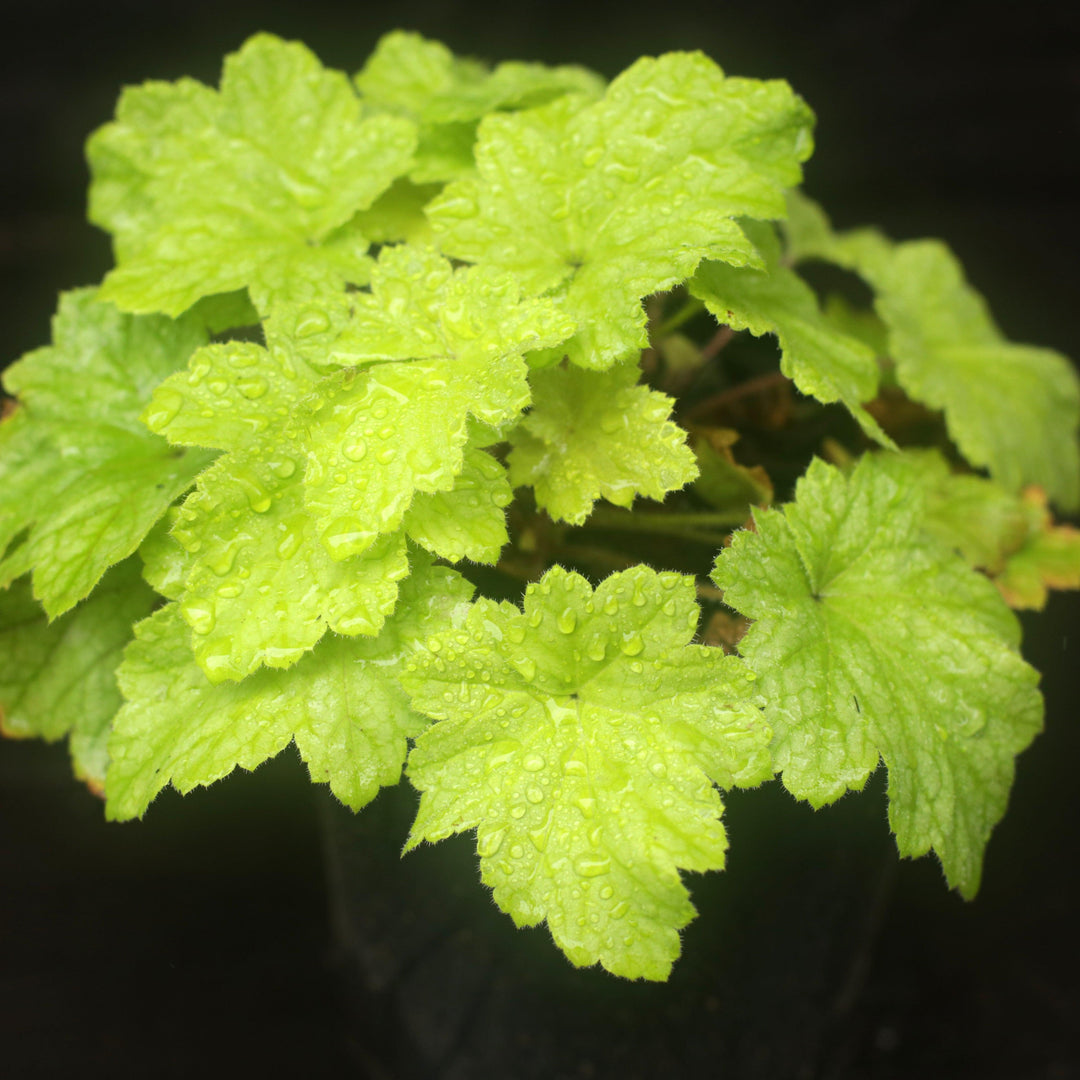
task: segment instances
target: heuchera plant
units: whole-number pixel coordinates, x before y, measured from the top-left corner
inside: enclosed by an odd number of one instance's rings
[[[1006,341],[940,241],[892,242],[873,229],[838,234],[798,187],[812,147],[812,111],[784,82],[730,77],[700,52],[641,59],[609,84],[584,69],[508,62],[490,69],[411,33],[389,34],[354,79],[327,69],[302,45],[259,34],[226,60],[219,90],[188,79],[126,89],[113,119],[89,139],[90,220],[112,234],[117,264],[100,286],[63,294],[49,344],[9,368],[0,444],[0,697],[7,735],[69,738],[76,774],[103,795],[110,820],[138,818],[166,785],[187,792],[296,746],[314,778],[356,811],[405,774],[422,795],[406,848],[474,830],[482,880],[518,926],[544,923],[571,961],[629,977],[666,978],[694,910],[679,871],[722,869],[727,845],[720,792],[772,779],[817,808],[861,787],[882,760],[888,771],[889,820],[901,855],[937,854],[950,887],[975,895],[986,841],[1005,808],[1016,759],[1043,723],[1037,673],[1021,658],[1015,607],[1041,607],[1048,587],[1080,586],[1080,534],[1050,516],[1080,506],[1078,379],[1060,354]],[[637,496],[665,504],[629,512]],[[778,355],[749,338],[775,337]]]

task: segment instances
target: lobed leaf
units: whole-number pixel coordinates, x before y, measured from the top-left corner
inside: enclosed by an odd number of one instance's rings
[[[1032,484],[1044,487],[1050,498],[1069,510],[1080,506],[1080,382],[1067,359],[1053,350],[1011,343],[997,329],[981,296],[965,280],[961,266],[946,246],[937,240],[922,240],[893,244],[873,229],[834,234],[821,210],[803,197],[788,201],[794,216],[788,231],[790,257],[826,259],[859,272],[876,291],[875,308],[888,329],[889,348],[901,387],[913,398],[943,412],[950,435],[971,465],[987,467],[992,477],[1012,492]]]
[[[489,115],[481,122],[476,150],[478,176],[456,180],[427,207],[442,249],[455,257],[512,271],[530,292],[555,294],[576,324],[577,333],[564,349],[575,365],[601,370],[632,357],[647,343],[641,298],[684,281],[704,257],[755,266],[761,259],[734,220],[739,217],[773,218],[784,215],[783,188],[799,181],[801,163],[810,153],[811,112],[785,83],[728,78],[701,53],[676,53],[639,61],[610,84],[604,99],[589,106],[570,96],[522,113]]]
[[[726,843],[716,785],[755,784],[771,775],[765,728],[748,668],[716,649],[690,645],[699,617],[691,579],[638,567],[609,578],[594,591],[582,577],[555,568],[526,590],[524,611],[488,600],[474,602],[460,626],[435,632],[401,677],[415,707],[438,722],[421,735],[409,757],[408,776],[423,793],[408,847],[476,828],[482,879],[519,926],[546,921],[556,942],[576,966],[598,963],[623,976],[665,979],[679,950],[678,931],[694,914],[678,870],[722,868]]]
[[[748,329],[753,335],[776,334],[781,350],[781,369],[802,392],[826,403],[840,401],[846,406],[869,437],[895,449],[893,442],[861,404],[877,396],[879,373],[875,352],[860,340],[839,330],[821,311],[812,289],[792,270],[780,263],[780,241],[772,227],[751,221],[743,226],[764,259],[764,267],[733,267],[717,261],[703,262],[689,283],[690,293],[700,299],[719,322],[736,330]]]
[[[395,31],[384,35],[354,81],[366,102],[378,108],[415,120],[419,126],[419,143],[410,176],[417,183],[454,179],[472,168],[476,123],[489,112],[535,107],[569,92],[596,99],[603,91],[603,79],[579,66],[548,67],[538,63],[504,62],[492,70],[476,60],[455,57],[444,45],[413,32]]]
[[[600,496],[619,506],[629,507],[637,494],[657,500],[691,482],[697,475],[694,455],[687,445],[685,433],[669,420],[673,399],[638,384],[638,366],[625,363],[602,373],[564,367],[535,371],[531,380],[534,394],[533,408],[511,433],[510,476],[513,485],[533,485],[538,503],[555,519],[581,525]]]
[[[91,595],[74,609],[51,621],[32,596],[29,582],[22,578],[0,594],[0,732],[12,738],[39,737],[51,742],[67,736],[75,774],[97,792],[103,792],[107,760],[106,745],[112,720],[123,702],[114,675],[124,647],[132,638],[132,624],[149,614],[155,597],[140,580],[136,561],[128,559],[109,571]]]
[[[416,125],[401,116],[366,116],[345,74],[326,70],[306,47],[260,33],[226,59],[219,93],[187,78],[175,84],[152,83],[125,91],[115,120],[92,135],[87,149],[92,175],[90,218],[115,235],[118,266],[106,278],[101,295],[129,311],[180,314],[202,297],[246,287],[259,310],[265,312],[272,301],[308,287],[332,291],[367,279],[366,239],[356,230],[342,229],[358,211],[366,209],[410,166],[416,138]]]
[[[53,344],[29,353],[4,372],[4,388],[19,398],[19,406],[0,426],[0,587],[32,569],[34,593],[53,618],[88,596],[107,569],[130,555],[162,514],[214,457],[199,451],[177,450],[145,429],[138,418],[154,385],[180,367],[206,337],[191,321],[122,315],[111,305],[99,302],[93,289],[64,293],[53,321]]]
[[[370,640],[326,638],[289,672],[261,670],[242,682],[213,684],[192,658],[178,604],[169,604],[139,624],[117,675],[127,702],[117,717],[109,744],[111,760],[106,786],[108,818],[118,820],[141,816],[158,793],[171,783],[181,794],[213,782],[239,767],[251,770],[294,740],[315,781],[328,783],[336,796],[356,811],[371,800],[382,786],[398,782],[410,739],[428,723],[412,709],[395,676],[422,636],[445,624],[457,606],[466,603],[472,590],[452,569],[433,567],[423,560],[403,589],[403,601],[378,638]]]
[[[1042,699],[1037,689],[1038,675],[1018,654],[1019,626],[991,584],[923,532],[923,499],[913,476],[898,483],[894,467],[872,455],[862,459],[849,477],[817,460],[798,484],[795,501],[781,510],[755,511],[755,532],[740,531],[718,559],[713,576],[728,605],[755,621],[738,647],[757,672],[774,733],[773,757],[788,790],[818,807],[863,784],[882,758],[889,770],[889,817],[901,854],[916,856],[934,848],[952,885],[969,897],[978,890],[984,846],[1006,806],[1016,757],[1042,727]]]

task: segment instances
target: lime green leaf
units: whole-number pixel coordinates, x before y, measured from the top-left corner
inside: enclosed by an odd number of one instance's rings
[[[1037,689],[1038,676],[1016,652],[1020,628],[990,582],[922,533],[922,494],[911,476],[903,483],[874,454],[861,460],[850,477],[817,460],[797,486],[795,502],[781,510],[755,511],[756,532],[737,532],[730,547],[718,557],[714,578],[731,607],[755,620],[739,648],[758,673],[774,735],[773,755],[788,790],[818,807],[863,784],[882,758],[889,770],[889,817],[901,854],[916,856],[935,849],[950,883],[968,897],[978,890],[984,846],[1006,805],[1017,755],[1041,729],[1042,701]]]
[[[138,549],[138,553],[143,565],[143,578],[156,592],[170,600],[178,599],[183,595],[185,581],[190,571],[192,557],[171,534],[179,516],[178,508],[173,507],[159,520]]]
[[[498,266],[515,272],[530,292],[555,291],[579,330],[566,349],[574,364],[601,370],[632,356],[646,344],[645,317],[640,298],[683,281],[704,257],[757,266],[761,260],[734,220],[738,217],[775,218],[784,215],[783,187],[798,182],[801,162],[811,153],[811,113],[785,83],[728,78],[703,54],[689,53],[642,59],[612,82],[603,100],[590,106],[571,96],[523,113],[487,116],[481,124],[476,151],[478,177],[452,182],[427,210],[444,251],[461,259]]]
[[[1023,501],[1028,517],[1028,533],[1020,547],[1010,555],[1002,572],[995,579],[995,583],[1012,608],[1041,610],[1047,602],[1049,589],[1080,589],[1080,531],[1070,525],[1056,525],[1046,507],[1045,494],[1039,489],[1029,489],[1024,495]]]
[[[358,371],[351,366],[320,383],[307,408],[305,499],[329,551],[337,559],[361,553],[380,535],[398,528],[415,492],[449,492],[461,471],[470,415],[491,426],[516,418],[530,398],[523,352],[564,340],[573,328],[547,301],[521,300],[517,283],[506,274],[486,268],[451,269],[449,262],[430,249],[403,247],[383,250],[369,292],[353,297],[350,319],[328,352],[334,363],[351,364],[380,360],[413,362],[369,364]]]
[[[969,564],[988,573],[1009,605],[1015,609],[1041,610],[1047,602],[1049,589],[1080,589],[1080,532],[1070,525],[1057,525],[1047,507],[1046,493],[1034,486],[1019,495],[1011,493],[992,480],[968,474],[954,473],[940,453],[933,450],[908,450],[883,466],[895,469],[899,482],[918,482],[926,500],[925,531],[962,555]]]
[[[803,392],[823,402],[843,402],[869,437],[888,446],[894,444],[861,404],[877,396],[879,372],[875,353],[863,342],[838,330],[821,312],[812,289],[793,271],[780,263],[780,242],[772,226],[749,222],[744,227],[764,259],[764,268],[734,267],[710,260],[699,267],[688,288],[702,301],[718,321],[736,330],[748,329],[753,335],[777,334],[781,351],[781,370]]]
[[[262,33],[225,61],[220,93],[187,79],[175,84],[151,83],[124,93],[116,120],[96,132],[87,145],[93,180],[90,201],[90,219],[115,234],[118,267],[107,276],[102,295],[129,311],[181,313],[202,297],[247,287],[256,306],[265,312],[272,299],[308,285],[331,289],[366,280],[366,240],[355,230],[338,231],[408,169],[415,144],[416,126],[406,118],[383,115],[363,118],[360,103],[345,74],[326,70],[305,47]]]
[[[410,573],[403,534],[386,534],[360,557],[337,561],[319,541],[314,521],[305,510],[298,460],[282,451],[269,460],[254,452],[233,452],[201,476],[198,487],[182,505],[173,534],[193,557],[179,609],[192,631],[191,650],[211,681],[242,679],[261,666],[289,668],[329,630],[346,635],[376,635],[396,603],[399,581]],[[280,475],[286,462],[294,468],[288,476]]]
[[[690,645],[699,618],[692,580],[639,567],[609,578],[594,591],[582,577],[554,568],[526,591],[525,610],[483,599],[473,604],[462,625],[435,633],[401,678],[416,708],[439,721],[420,736],[409,758],[408,777],[424,793],[408,846],[476,828],[482,878],[518,926],[546,921],[556,942],[576,966],[596,964],[623,976],[665,979],[679,950],[678,932],[695,914],[678,871],[722,868],[726,846],[720,797],[713,785],[755,784],[771,775],[767,738],[747,667],[717,649]]]
[[[472,149],[478,120],[489,112],[538,106],[567,92],[595,98],[603,92],[603,79],[576,65],[550,68],[538,63],[506,62],[491,70],[476,60],[457,58],[443,45],[411,32],[395,31],[383,36],[355,81],[367,103],[417,121],[421,131],[411,178],[418,183],[451,179],[472,168]]]
[[[397,783],[406,754],[406,739],[419,733],[428,722],[412,710],[394,677],[418,640],[447,622],[455,606],[466,603],[472,590],[454,571],[422,565],[403,588],[402,604],[376,640],[325,639],[289,673],[262,670],[241,683],[212,684],[191,658],[185,627],[176,604],[166,606],[136,627],[136,639],[127,649],[118,676],[127,702],[117,717],[108,749],[112,760],[107,779],[107,816],[114,820],[141,816],[155,796],[170,783],[182,793],[225,776],[236,767],[252,769],[294,740],[315,781],[328,783],[335,794],[354,810],[364,806],[385,785]]]
[[[890,461],[880,463],[882,470],[894,472],[897,482],[917,483],[923,492],[925,507],[924,530],[958,553],[972,566],[996,574],[1003,570],[1009,557],[1023,545],[1029,534],[1029,514],[1023,500],[991,480],[965,473],[954,473],[943,456],[937,450],[908,450]]]
[[[1080,505],[1080,455],[1076,433],[1080,423],[1080,385],[1067,359],[1052,350],[1007,343],[992,322],[981,297],[964,281],[961,268],[945,246],[932,240],[898,245],[887,270],[872,281],[878,291],[877,308],[890,330],[890,346],[900,383],[915,399],[944,410],[949,431],[966,458],[974,465],[987,467],[994,478],[1013,491],[1028,483],[1043,485],[1051,497],[1070,509]]]
[[[132,624],[148,615],[154,602],[153,594],[139,579],[137,561],[130,559],[110,571],[90,597],[73,610],[50,622],[39,604],[33,599],[28,582],[20,579],[0,594],[0,731],[13,738],[40,737],[52,742],[67,735],[76,775],[97,792],[103,791],[107,760],[106,745],[110,724],[122,703],[114,673],[125,645],[130,641]]]
[[[1014,493],[1030,483],[1043,487],[1051,498],[1067,509],[1080,507],[1080,382],[1067,359],[1053,350],[1008,342],[994,324],[983,298],[965,281],[962,268],[947,247],[939,241],[924,240],[893,244],[873,229],[833,234],[821,209],[802,197],[788,204],[797,208],[798,219],[789,235],[789,256],[823,258],[859,272],[876,291],[876,310],[888,328],[890,352],[900,384],[913,399],[943,411],[950,435],[971,465],[986,467],[993,478]]]
[[[495,563],[508,539],[504,509],[512,500],[512,489],[504,467],[482,449],[466,446],[462,472],[456,477],[452,491],[432,494],[417,494],[404,517],[404,528],[410,538],[436,555],[454,562],[464,559],[485,563]]]
[[[509,459],[511,480],[515,486],[529,484],[535,487],[537,501],[553,518],[581,525],[599,497],[628,508],[636,495],[657,499],[688,484],[698,475],[693,453],[686,444],[686,434],[669,420],[673,399],[638,384],[639,367],[624,363],[602,374],[568,367],[537,371],[533,375],[534,407],[510,436],[513,447]]]
[[[369,209],[358,212],[352,224],[372,243],[384,243],[402,241],[414,244],[427,244],[433,241],[433,233],[423,209],[441,189],[440,185],[414,183],[406,179],[398,179]]]
[[[132,554],[157,519],[213,457],[205,453],[177,450],[146,430],[138,418],[155,384],[184,364],[191,352],[205,340],[199,327],[187,321],[120,315],[112,305],[97,302],[91,289],[64,294],[53,322],[53,344],[26,355],[6,371],[3,384],[21,403],[0,427],[0,586],[32,568],[34,591],[51,617],[64,612],[89,594],[107,568]],[[21,544],[3,552],[25,531]]]
[[[304,464],[307,451],[304,404],[320,384],[320,375],[273,337],[270,350],[246,341],[205,347],[194,354],[187,371],[174,375],[157,388],[145,413],[148,425],[174,441],[215,446],[228,452],[200,477],[197,488],[182,505],[171,535],[186,549],[182,568],[156,564],[151,581],[181,598],[180,609],[193,632],[191,649],[211,680],[242,679],[260,666],[289,667],[329,629],[347,635],[376,635],[397,597],[397,582],[408,573],[404,535],[389,533],[359,558],[335,560],[319,538],[319,530],[304,504]],[[182,597],[174,573],[185,573]],[[161,553],[157,560],[179,558]]]

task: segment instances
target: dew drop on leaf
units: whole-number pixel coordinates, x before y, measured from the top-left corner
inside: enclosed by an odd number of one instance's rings
[[[296,323],[295,332],[297,337],[302,338],[310,337],[328,330],[330,326],[329,316],[321,309],[314,307],[309,307],[299,313]]]
[[[179,412],[183,405],[184,400],[181,394],[176,391],[166,387],[156,391],[153,396],[145,415],[145,422],[151,430],[159,431],[171,422]]]
[[[576,613],[572,608],[568,607],[561,612],[557,618],[557,626],[560,632],[564,634],[570,634],[575,630],[577,623],[577,618]]]
[[[361,440],[357,440],[346,445],[342,450],[343,456],[350,461],[355,462],[361,461],[365,456],[367,452],[367,445]]]
[[[477,852],[482,857],[492,857],[500,850],[505,836],[505,828],[499,828],[481,835],[478,834],[477,845]]]
[[[184,613],[186,620],[196,634],[204,636],[212,632],[216,624],[215,614],[211,608],[195,603],[189,603],[186,607]]]
[[[586,855],[578,858],[574,861],[574,869],[580,876],[588,878],[600,876],[606,874],[610,871],[611,862],[610,858],[603,856]]]
[[[526,756],[522,762],[522,766],[526,771],[535,772],[542,770],[546,763],[544,758],[538,754],[533,753]]]
[[[620,648],[623,653],[628,656],[635,656],[641,653],[644,647],[644,643],[641,634],[636,630],[624,635],[620,642]]]

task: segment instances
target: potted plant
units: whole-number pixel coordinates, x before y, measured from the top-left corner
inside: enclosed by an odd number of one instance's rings
[[[609,84],[582,68],[465,61],[413,33],[388,34],[354,78],[326,69],[304,46],[259,34],[226,60],[219,90],[188,80],[131,88],[90,143],[90,219],[112,235],[117,264],[100,285],[62,296],[50,343],[9,368],[0,445],[0,703],[7,735],[69,738],[76,774],[104,796],[109,819],[139,818],[168,784],[185,793],[296,746],[313,776],[354,812],[406,776],[421,798],[409,834],[388,836],[395,849],[474,834],[482,882],[517,926],[543,925],[570,962],[631,979],[666,980],[694,911],[681,871],[721,870],[727,854],[723,793],[773,781],[816,809],[860,788],[885,764],[891,828],[902,856],[936,855],[950,887],[974,896],[989,835],[1005,809],[1016,760],[1043,723],[1037,672],[1022,659],[1015,608],[1040,608],[1049,588],[1080,586],[1080,537],[1052,515],[1080,506],[1080,390],[1067,360],[1048,349],[1007,342],[942,242],[894,242],[872,228],[840,233],[799,187],[812,146],[813,113],[787,83],[730,77],[701,53],[642,58]]]

